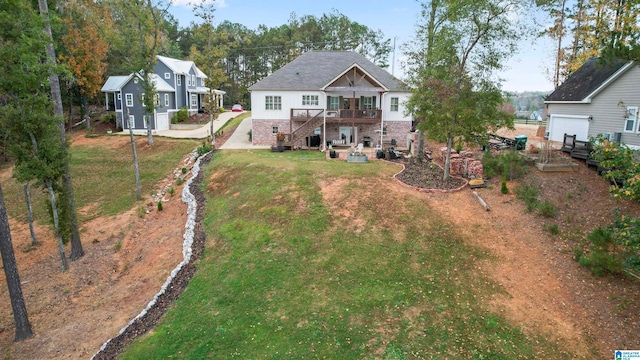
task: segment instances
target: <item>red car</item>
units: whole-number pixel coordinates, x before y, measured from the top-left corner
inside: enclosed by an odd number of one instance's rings
[[[236,104],[232,106],[232,110],[230,111],[235,112],[242,112],[243,110],[243,109],[242,105],[238,104]]]

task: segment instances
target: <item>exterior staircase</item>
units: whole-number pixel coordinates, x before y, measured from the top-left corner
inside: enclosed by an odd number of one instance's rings
[[[284,144],[285,146],[289,146],[293,148],[294,145],[302,140],[302,146],[306,143],[304,143],[304,138],[313,134],[314,130],[322,124],[324,119],[323,115],[324,110],[307,121],[301,126],[292,132],[289,137],[289,141]],[[297,145],[301,146],[301,144]]]

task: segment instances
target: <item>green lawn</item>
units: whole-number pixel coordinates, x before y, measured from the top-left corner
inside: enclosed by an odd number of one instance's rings
[[[91,145],[71,146],[71,170],[77,209],[88,207],[89,211],[79,216],[82,221],[101,216],[113,215],[130,209],[136,205],[135,192],[135,178],[130,141],[114,137],[114,144],[119,139],[120,146]],[[178,165],[183,156],[189,153],[198,146],[199,142],[191,140],[178,140],[155,137],[153,147],[146,146],[146,141],[139,143],[137,150],[140,168],[141,190],[143,195],[152,193],[157,182],[164,177],[169,175]],[[8,214],[21,221],[27,222],[26,208],[22,186],[12,178],[2,183]],[[34,216],[37,221],[49,222],[45,207],[46,194],[39,187],[32,187],[32,193]]]
[[[478,261],[494,261],[488,254],[470,246],[438,212],[406,192],[377,191],[399,169],[388,163],[348,164],[342,161],[326,161],[323,154],[311,152],[271,153],[267,151],[217,152],[207,170],[205,189],[208,197],[205,224],[209,242],[198,271],[186,290],[155,329],[128,348],[125,359],[185,358],[190,359],[298,359],[313,358],[336,359],[578,359],[541,335],[526,335],[497,314],[488,310],[488,303],[493,296],[506,294],[497,284],[477,272]],[[328,180],[333,193],[329,202],[324,198],[321,185]]]

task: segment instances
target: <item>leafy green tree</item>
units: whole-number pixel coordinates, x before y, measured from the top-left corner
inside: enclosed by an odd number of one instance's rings
[[[443,179],[448,180],[450,172],[451,149],[454,141],[470,141],[492,129],[504,126],[512,126],[512,115],[501,111],[505,99],[494,74],[503,67],[503,63],[514,50],[522,30],[510,18],[521,10],[522,3],[516,0],[496,2],[484,0],[435,0],[422,3],[423,22],[417,25],[416,40],[408,54],[410,83],[414,90],[407,107],[421,120],[418,128],[431,138],[447,143],[447,149]]]
[[[54,44],[49,15],[48,5],[46,0],[38,0],[38,5],[42,22],[42,29],[45,35],[45,42],[46,58],[48,65],[48,77],[50,89],[51,100],[53,104],[53,116],[58,118],[58,138],[60,143],[60,147],[65,148],[68,146],[65,130],[64,122],[62,121],[63,113],[63,109],[59,77],[57,73],[62,72],[61,68],[57,66],[57,59]],[[84,256],[84,252],[79,233],[78,225],[72,181],[68,157],[64,156],[62,166],[63,166],[62,185],[59,192],[64,193],[62,197],[64,201],[61,208],[65,215],[62,227],[71,238],[71,259],[74,260]],[[57,223],[57,215],[54,207],[54,222],[56,222],[56,232],[59,238],[62,234]],[[52,194],[52,206],[56,204]],[[39,86],[39,84],[32,83],[31,86]],[[45,116],[42,121],[48,121]],[[52,187],[48,186],[49,190],[52,191]]]
[[[194,14],[203,20],[203,24],[197,29],[199,30],[195,35],[203,38],[204,45],[201,51],[192,48],[191,57],[198,67],[204,70],[207,75],[205,83],[210,92],[205,99],[204,106],[210,117],[210,141],[215,147],[215,135],[213,131],[213,123],[217,118],[219,114],[220,108],[218,104],[219,96],[214,92],[223,84],[226,79],[226,75],[220,66],[222,60],[226,55],[226,47],[218,45],[217,36],[214,25],[215,16],[215,10],[214,3],[209,3],[203,0],[201,3],[194,5]]]

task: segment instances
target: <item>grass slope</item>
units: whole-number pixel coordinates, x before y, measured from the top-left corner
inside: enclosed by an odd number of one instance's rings
[[[187,289],[155,330],[133,344],[122,358],[129,359],[186,358],[191,359],[261,359],[265,358],[388,359],[446,358],[475,359],[553,359],[576,358],[542,336],[526,335],[486,308],[492,296],[503,293],[499,286],[476,272],[477,260],[489,259],[488,255],[468,245],[436,211],[407,192],[375,191],[394,188],[387,184],[397,167],[379,161],[356,165],[325,160],[322,154],[302,152],[287,153],[247,152],[218,152],[208,168],[206,229],[211,240],[198,272]],[[331,197],[326,195],[326,186],[334,187]]]
[[[135,193],[135,177],[132,156],[131,144],[127,141],[114,141],[113,146],[95,145],[72,145],[70,149],[72,178],[77,209],[89,208],[79,216],[81,221],[101,216],[113,215],[131,209],[136,204]],[[141,189],[143,195],[151,193],[157,181],[168,175],[179,163],[183,156],[189,153],[199,145],[198,141],[188,140],[177,140],[155,137],[153,147],[146,146],[146,138],[137,137],[136,142],[140,169]],[[2,186],[9,215],[23,222],[27,221],[26,207],[22,185],[12,178],[2,182]],[[45,203],[47,196],[39,187],[32,187],[31,193],[35,220],[43,222],[49,222]]]

